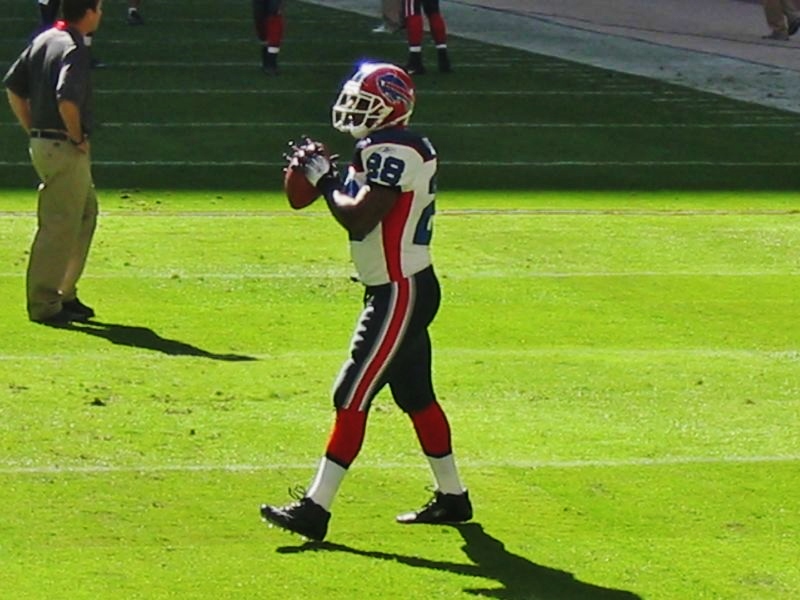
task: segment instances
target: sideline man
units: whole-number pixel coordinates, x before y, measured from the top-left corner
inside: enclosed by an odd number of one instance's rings
[[[98,28],[102,15],[102,0],[62,0],[64,20],[37,36],[12,65],[4,78],[9,103],[17,119],[30,138],[29,151],[33,165],[41,180],[38,192],[38,227],[31,250],[27,274],[27,307],[31,321],[52,325],[63,325],[73,321],[85,321],[95,315],[94,311],[78,300],[76,285],[83,271],[97,221],[97,201],[91,170],[89,135],[92,127],[90,69],[91,57],[83,38]]]

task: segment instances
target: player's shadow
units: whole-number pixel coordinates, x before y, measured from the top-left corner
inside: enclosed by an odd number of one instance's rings
[[[477,523],[451,525],[458,530],[464,541],[463,551],[473,564],[456,563],[385,552],[362,550],[340,544],[325,542],[308,542],[300,546],[280,547],[277,552],[284,553],[311,551],[327,551],[344,552],[375,559],[393,561],[413,567],[447,571],[455,574],[494,580],[503,587],[495,588],[468,588],[463,591],[476,596],[509,600],[642,600],[641,596],[629,591],[599,586],[576,579],[572,573],[537,564],[521,556],[509,552],[501,541],[491,536]]]
[[[151,350],[174,356],[193,356],[223,361],[253,361],[258,359],[246,355],[213,353],[184,342],[165,338],[159,335],[151,329],[144,327],[101,322],[94,320],[84,322],[74,322],[59,328],[103,338],[114,344]]]

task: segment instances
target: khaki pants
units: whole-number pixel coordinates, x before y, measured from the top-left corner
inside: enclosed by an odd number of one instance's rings
[[[38,192],[38,227],[31,249],[27,273],[27,309],[30,320],[42,320],[61,312],[62,302],[73,300],[77,292],[76,286],[84,268],[96,225],[98,209],[89,155],[81,152],[68,142],[35,138],[30,140],[30,153],[33,165],[41,180]]]
[[[763,5],[767,23],[772,30],[781,33],[787,33],[787,21],[792,22],[800,18],[800,12],[794,0],[763,0]]]

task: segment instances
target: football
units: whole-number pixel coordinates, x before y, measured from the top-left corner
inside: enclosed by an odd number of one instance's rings
[[[284,177],[284,189],[288,202],[292,208],[298,210],[306,207],[313,203],[320,196],[320,192],[309,182],[304,173],[302,167],[291,165],[285,168]]]

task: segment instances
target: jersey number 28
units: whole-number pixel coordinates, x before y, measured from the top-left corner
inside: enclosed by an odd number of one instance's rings
[[[392,187],[398,185],[406,166],[405,161],[393,156],[384,157],[378,153],[374,153],[369,156],[366,163],[367,175],[367,180],[371,181]]]

